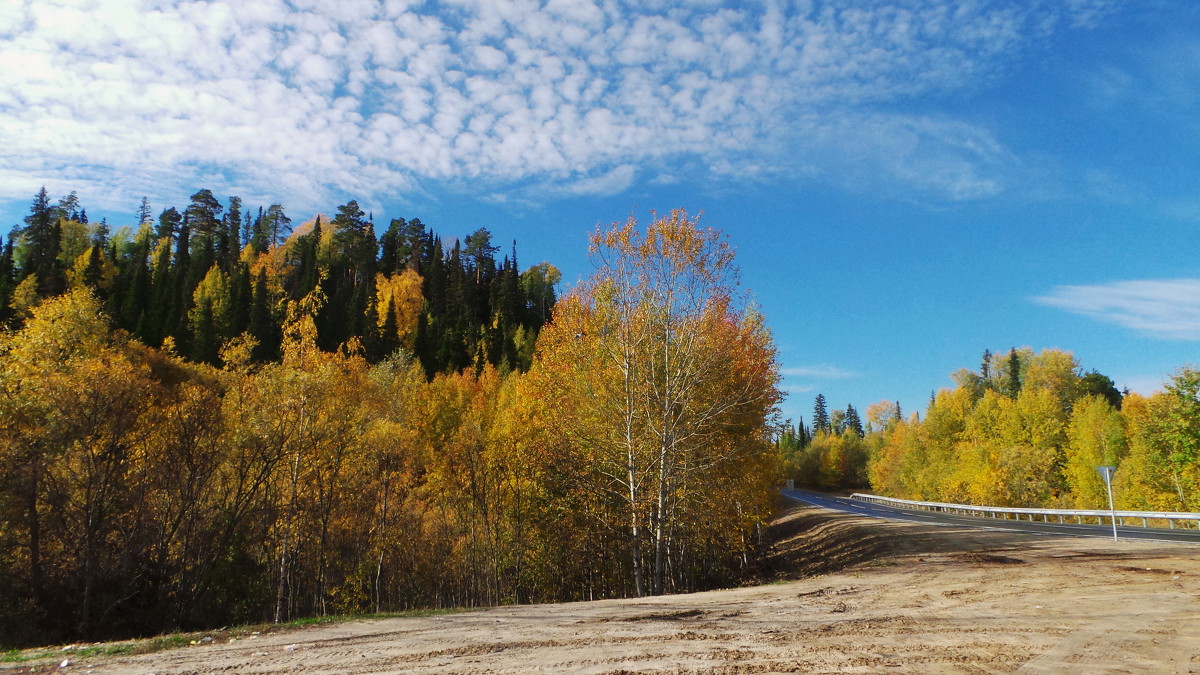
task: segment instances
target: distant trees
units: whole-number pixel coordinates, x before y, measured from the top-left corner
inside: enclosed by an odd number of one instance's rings
[[[91,226],[74,192],[53,205],[44,187],[35,197],[24,226],[13,233],[0,251],[0,322],[15,328],[38,301],[84,285],[92,289],[116,324],[148,346],[167,345],[186,358],[219,366],[222,347],[247,332],[257,340],[250,357],[257,362],[278,359],[285,304],[319,289],[328,300],[317,317],[318,345],[330,351],[354,339],[371,363],[382,360],[400,348],[418,359],[431,379],[437,373],[494,366],[503,371],[529,369],[538,332],[548,320],[561,274],[547,262],[519,271],[515,252],[499,261],[489,230],[480,227],[445,251],[441,239],[417,219],[394,219],[378,240],[371,220],[353,200],[338,207],[332,220],[318,217],[292,231],[292,221],[280,203],[252,212],[234,195],[224,205],[209,189],[196,190],[183,210],[168,206],[153,220],[148,199],[141,200],[135,225],[111,232],[106,220]]]
[[[1179,370],[1162,392],[1145,399],[1135,394],[1121,395],[1108,377],[1093,371],[1084,373],[1071,353],[1055,349],[1036,353],[1027,348],[1010,350],[998,367],[954,373],[956,388],[939,392],[922,419],[897,421],[878,433],[867,466],[872,489],[888,495],[909,498],[1006,506],[1080,508],[1103,508],[1108,504],[1104,484],[1095,467],[1106,465],[1118,466],[1114,482],[1117,508],[1190,511],[1200,508],[1200,403],[1200,377],[1192,367]]]
[[[1117,505],[1166,511],[1200,509],[1200,444],[1199,377],[1190,367],[1177,372],[1165,391],[1148,399],[1132,394],[1123,396],[1107,376],[1083,369],[1072,353],[1051,348],[1038,353],[1028,348],[1011,348],[1002,359],[985,349],[978,372],[962,369],[950,375],[956,386],[936,393],[924,413],[905,419],[894,401],[882,401],[867,407],[865,428],[854,406],[827,412],[824,395],[816,396],[814,418],[828,416],[827,430],[814,423],[811,437],[786,427],[777,432],[776,446],[785,464],[785,475],[803,485],[833,490],[869,488],[883,494],[905,498],[1004,506],[1090,508],[1106,507],[1106,492],[1096,466],[1117,465],[1115,484]]]

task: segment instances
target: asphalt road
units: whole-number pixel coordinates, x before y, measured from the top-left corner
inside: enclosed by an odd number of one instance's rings
[[[879,518],[924,523],[932,525],[999,529],[1044,535],[1065,536],[1099,537],[1112,538],[1112,525],[1089,525],[1049,523],[997,519],[955,515],[938,512],[902,509],[799,489],[784,489],[781,494],[790,499],[822,508]],[[1200,544],[1200,531],[1192,530],[1130,527],[1118,525],[1118,538],[1195,543]]]

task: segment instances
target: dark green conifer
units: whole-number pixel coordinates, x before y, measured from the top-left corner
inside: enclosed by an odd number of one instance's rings
[[[822,394],[817,394],[814,404],[813,429],[813,433],[830,433],[832,430],[830,419],[825,398]]]

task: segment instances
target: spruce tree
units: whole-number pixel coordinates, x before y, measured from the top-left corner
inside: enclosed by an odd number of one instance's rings
[[[12,236],[11,232],[8,240],[0,248],[0,327],[4,326],[11,317],[11,298],[15,285]],[[4,240],[1,236],[0,241]]]
[[[221,342],[216,325],[216,319],[211,299],[206,297],[201,300],[197,309],[195,322],[192,328],[191,355],[193,360],[219,366],[219,353]]]
[[[240,335],[248,330],[250,319],[253,292],[250,278],[251,274],[249,267],[245,263],[241,263],[236,266],[229,285],[230,305],[230,316],[229,337]]]
[[[271,300],[268,287],[265,267],[260,267],[254,285],[250,310],[249,325],[249,333],[258,341],[251,355],[254,360],[260,362],[272,361],[278,358],[281,339],[281,333],[280,326],[273,320],[271,308]]]
[[[848,405],[845,414],[845,428],[853,431],[857,436],[861,438],[865,436],[863,425],[859,415],[853,405]]]
[[[152,213],[148,197],[143,196],[138,209],[137,216],[139,225],[148,224],[151,222]]]
[[[1011,348],[1007,363],[1006,381],[1005,386],[1006,390],[1005,393],[1011,398],[1016,399],[1021,389],[1022,385],[1020,374],[1021,360],[1015,347]]]
[[[813,424],[813,433],[830,433],[832,429],[826,403],[825,397],[821,394],[817,394],[814,405]]]
[[[386,308],[386,314],[384,318],[380,333],[380,349],[381,359],[385,359],[400,348],[399,334],[396,313],[393,299],[389,297]]]
[[[48,194],[44,185],[35,197],[30,209],[30,215],[25,218],[26,226],[20,234],[29,247],[20,276],[21,280],[31,275],[36,275],[39,293],[44,297],[60,294],[65,288],[65,279],[62,267],[58,259],[61,242],[61,230],[59,223],[60,211],[50,205]]]

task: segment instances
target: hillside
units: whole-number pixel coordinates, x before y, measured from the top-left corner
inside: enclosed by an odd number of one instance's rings
[[[92,673],[384,672],[455,673],[556,672],[610,673],[627,672],[893,672],[1028,673],[1074,671],[1185,673],[1200,668],[1200,628],[1192,619],[1200,608],[1200,563],[1192,546],[1037,537],[970,529],[938,530],[927,526],[873,521],[792,505],[773,526],[773,552],[763,585],[678,596],[498,608],[456,615],[354,622],[234,639],[216,632],[212,643],[141,656],[79,662]]]

